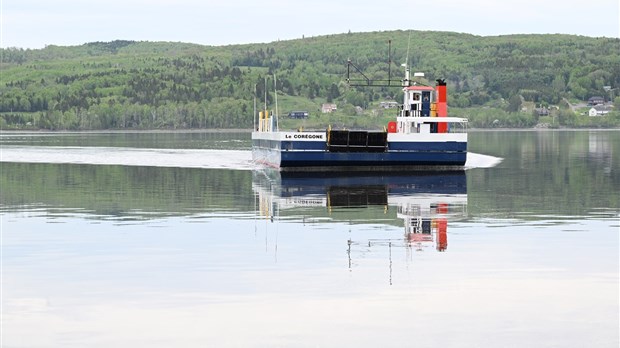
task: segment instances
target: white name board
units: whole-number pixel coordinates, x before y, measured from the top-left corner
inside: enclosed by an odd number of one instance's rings
[[[282,140],[305,141],[325,141],[326,139],[325,133],[317,132],[282,132]]]

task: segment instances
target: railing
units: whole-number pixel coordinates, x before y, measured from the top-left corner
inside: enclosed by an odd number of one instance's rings
[[[468,122],[467,119],[454,117],[412,117],[399,117],[397,121],[399,125],[398,128],[400,133],[467,133]],[[444,129],[442,125],[447,125]]]

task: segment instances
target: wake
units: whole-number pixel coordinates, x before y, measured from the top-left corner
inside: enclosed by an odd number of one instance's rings
[[[106,165],[139,166],[164,167],[225,169],[242,170],[250,170],[254,168],[251,158],[251,152],[239,150],[185,149],[153,149],[110,147],[38,147],[34,146],[24,147],[15,147],[7,146],[2,148],[0,155],[0,161],[5,162],[34,163],[79,164]]]
[[[0,150],[0,162],[29,163],[74,164],[109,165],[165,167],[245,170],[252,170],[259,167],[252,161],[251,151],[247,150],[182,149],[152,149],[113,147],[71,147],[3,146]],[[469,152],[464,169],[485,168],[490,168],[499,164],[503,158]]]

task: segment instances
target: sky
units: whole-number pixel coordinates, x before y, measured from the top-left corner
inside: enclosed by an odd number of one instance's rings
[[[1,23],[0,47],[42,48],[48,45],[80,45],[88,42],[121,40],[182,42],[216,46],[249,43],[262,43],[306,37],[353,32],[364,32],[398,30],[425,30],[458,32],[484,36],[515,34],[570,34],[594,37],[620,38],[620,0],[590,0],[586,2],[574,0],[367,0],[348,1],[328,0],[234,0],[6,0],[0,0]]]

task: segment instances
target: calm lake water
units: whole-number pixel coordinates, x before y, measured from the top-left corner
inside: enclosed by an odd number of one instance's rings
[[[1,155],[2,301],[2,347],[564,347],[619,347],[620,131],[501,131],[470,133],[470,152],[487,155],[466,171],[443,173],[397,173],[380,176],[284,176],[258,170],[250,162],[250,134],[240,133],[0,134]]]

